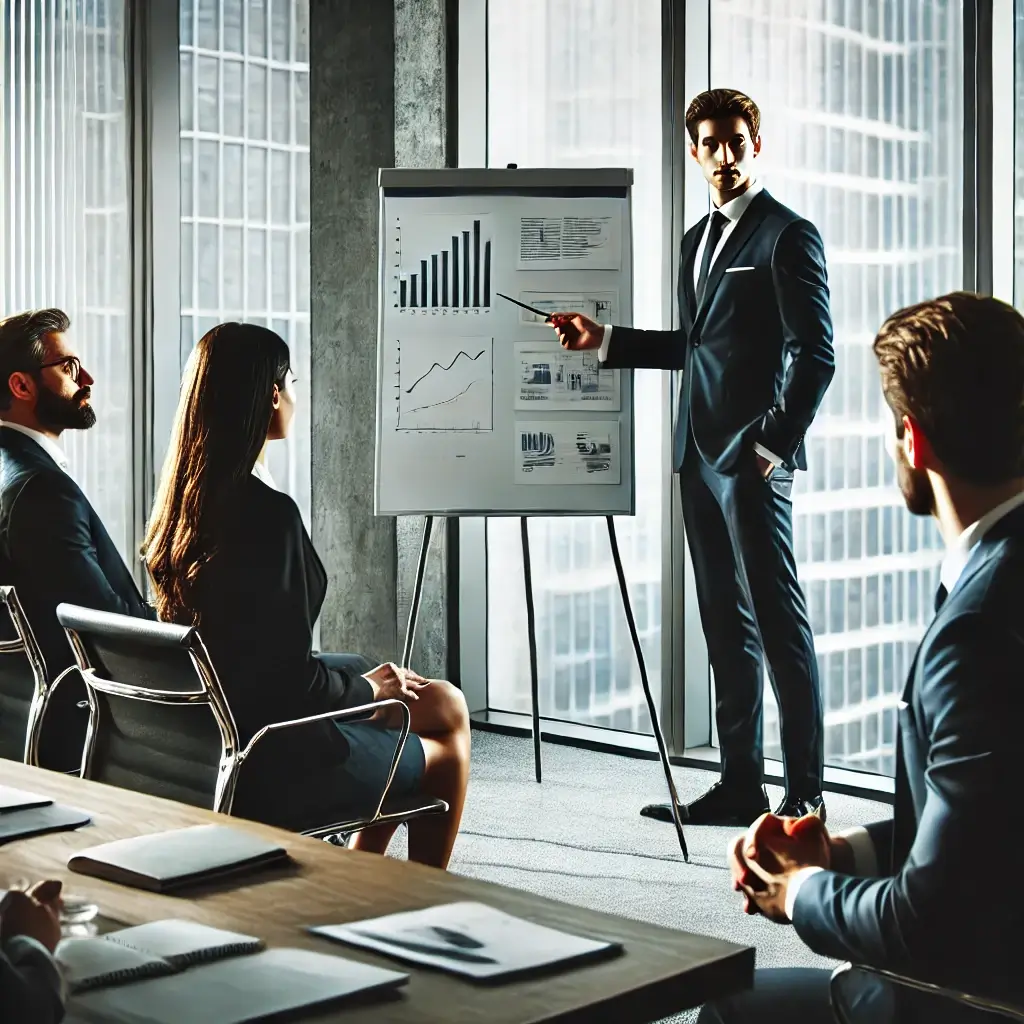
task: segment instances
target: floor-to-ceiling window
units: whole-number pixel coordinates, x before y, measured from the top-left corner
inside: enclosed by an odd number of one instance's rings
[[[0,5],[0,317],[33,308],[60,306],[70,315],[72,339],[95,382],[92,389],[97,422],[90,431],[66,431],[62,438],[73,476],[85,490],[121,553],[130,561],[135,543],[133,522],[132,377],[130,320],[131,298],[125,0],[1,0]]]
[[[1014,216],[1014,268],[1013,283],[1014,301],[1018,308],[1024,307],[1024,0],[1015,0],[1014,7],[1014,190],[1013,204]]]
[[[931,613],[942,544],[932,521],[907,514],[882,440],[892,421],[883,404],[870,344],[884,317],[904,305],[962,287],[963,14],[959,0],[711,0],[711,84],[748,91],[763,110],[763,181],[775,196],[817,224],[824,238],[830,279],[837,363],[836,375],[807,441],[809,472],[798,475],[794,495],[794,531],[798,563],[814,630],[826,717],[826,762],[890,774],[893,770],[896,704],[914,650]],[[780,756],[777,709],[769,700],[766,725],[766,756]]]
[[[268,447],[268,462],[277,484],[295,498],[308,524],[311,500],[309,390],[309,0],[180,0],[181,239],[181,358],[183,363],[198,338],[219,322],[236,319],[269,327],[289,342],[299,404],[289,439]]]
[[[488,0],[490,64],[487,86],[487,149],[489,166],[633,167],[634,324],[639,327],[663,327],[662,10],[661,0]],[[546,716],[629,731],[650,732],[650,721],[623,612],[603,518],[562,518],[530,520],[533,581],[536,610],[541,713]],[[661,680],[663,438],[662,374],[642,370],[635,375],[636,517],[617,520],[619,541],[652,686],[656,692]],[[487,526],[488,608],[488,695],[491,708],[520,712],[529,709],[530,683],[519,525],[515,519],[490,519]]]

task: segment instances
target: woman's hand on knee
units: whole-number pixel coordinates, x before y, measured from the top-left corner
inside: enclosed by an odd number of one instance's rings
[[[390,662],[378,666],[364,676],[370,683],[374,691],[374,700],[398,699],[408,704],[419,699],[419,692],[430,685],[429,681]]]

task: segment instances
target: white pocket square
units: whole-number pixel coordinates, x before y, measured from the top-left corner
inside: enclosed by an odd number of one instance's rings
[[[756,269],[754,266],[737,266],[733,267],[726,268],[725,273],[731,273],[748,271],[752,271]]]

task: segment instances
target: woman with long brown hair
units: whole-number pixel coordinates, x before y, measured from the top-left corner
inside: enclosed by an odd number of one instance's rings
[[[199,341],[186,370],[172,436],[143,549],[162,620],[197,626],[209,649],[244,744],[264,725],[395,697],[410,708],[412,729],[389,794],[397,796],[425,793],[448,801],[449,813],[412,820],[409,825],[409,858],[445,868],[458,831],[468,778],[470,740],[467,707],[460,691],[444,680],[427,680],[411,671],[354,655],[313,654],[313,626],[326,595],[327,577],[293,500],[274,488],[263,460],[267,442],[287,436],[295,403],[288,347],[276,333],[258,326],[228,322],[212,329]],[[373,808],[389,772],[398,732],[383,721],[337,723],[326,721],[278,733],[272,755],[246,766],[234,813],[283,826],[324,813],[324,821]],[[383,854],[395,829],[383,826],[358,834],[353,846]]]

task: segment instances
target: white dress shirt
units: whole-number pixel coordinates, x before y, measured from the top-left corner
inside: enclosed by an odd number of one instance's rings
[[[763,186],[757,182],[753,182],[744,193],[718,207],[718,212],[722,213],[727,219],[709,265],[709,272],[720,255],[728,238],[755,197],[763,191]],[[694,263],[694,289],[696,290],[711,222],[710,216],[695,254]]]
[[[276,490],[276,484],[269,469],[264,462],[257,459],[252,470],[252,475],[254,476],[267,486]]]
[[[13,422],[0,421],[0,425],[9,429],[14,430],[32,439],[45,451],[62,470],[68,473],[69,467],[68,458],[62,447],[52,438],[38,431]]]
[[[940,570],[940,582],[950,595],[958,583],[977,545],[988,531],[1005,516],[1024,504],[1024,491],[992,509],[983,517],[967,527],[952,544],[948,546]],[[872,877],[878,874],[877,856],[874,845],[867,830],[863,826],[836,833],[836,838],[846,839],[851,846],[854,864],[853,874],[863,877]],[[796,872],[789,883],[786,902],[786,916],[792,920],[797,894],[805,879],[823,869],[819,867],[807,867]]]
[[[754,182],[740,195],[717,208],[727,219],[709,265],[709,272],[720,255],[728,238],[755,197],[764,190],[760,182]],[[711,225],[711,217],[709,217],[695,254],[693,271],[694,279],[694,288],[696,292],[705,249]],[[599,358],[603,363],[607,358],[613,330],[612,325],[604,325],[602,343],[599,349]],[[782,459],[769,451],[756,441],[754,447],[755,451],[775,466],[782,464]]]

